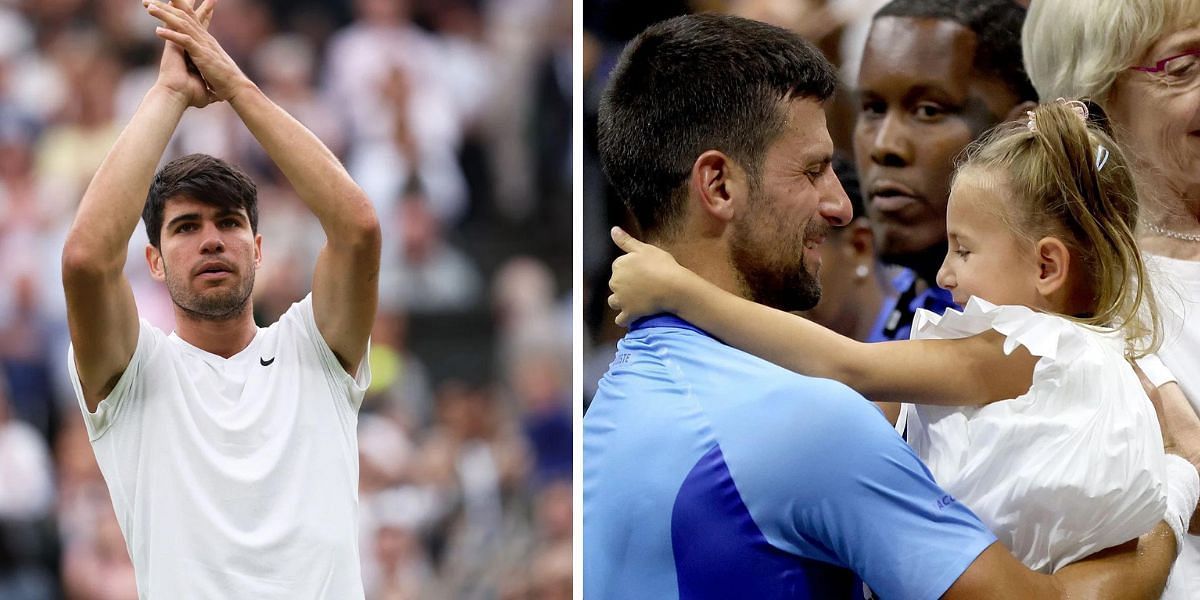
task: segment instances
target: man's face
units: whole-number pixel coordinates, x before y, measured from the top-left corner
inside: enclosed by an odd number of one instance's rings
[[[874,21],[866,43],[859,78],[860,111],[854,134],[855,158],[881,259],[915,269],[929,276],[943,257],[946,240],[946,207],[955,156],[976,137],[1000,121],[1019,102],[1017,96],[995,77],[983,75],[973,69],[976,41],[974,32],[950,20],[882,17]]]
[[[147,257],[152,275],[157,279],[165,282],[173,302],[192,316],[204,320],[225,320],[239,315],[247,305],[253,287],[255,272],[261,261],[261,236],[252,233],[247,213],[241,208],[234,212],[179,195],[170,199],[165,204],[159,250],[148,246]]]
[[[766,151],[759,175],[759,183],[752,190],[745,209],[738,212],[731,225],[730,257],[747,293],[754,301],[788,311],[810,309],[820,298],[819,270],[821,265],[820,247],[831,225],[842,226],[851,220],[850,202],[830,165],[833,149],[821,104],[807,98],[787,102],[785,129]]]

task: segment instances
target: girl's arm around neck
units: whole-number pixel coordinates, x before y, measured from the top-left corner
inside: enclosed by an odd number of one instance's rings
[[[707,331],[728,344],[801,374],[841,381],[873,401],[962,406],[973,406],[1016,397],[1028,391],[1037,359],[1021,346],[1008,356],[1003,351],[1004,336],[992,330],[967,338],[951,340],[927,340],[863,343],[841,335],[797,315],[761,305],[724,290],[677,264],[667,252],[631,238],[617,240],[627,254],[614,261],[610,305],[619,312],[618,323],[627,324],[638,317],[659,312],[671,312]]]
[[[1037,360],[1022,346],[1007,356],[1003,351],[1004,335],[991,330],[968,338],[948,340],[917,340],[865,343],[843,336],[802,317],[746,300],[696,277],[681,280],[685,285],[675,296],[676,314],[713,334],[727,343],[798,373],[841,381],[873,401],[959,406],[981,405],[1022,395],[1029,389]]]

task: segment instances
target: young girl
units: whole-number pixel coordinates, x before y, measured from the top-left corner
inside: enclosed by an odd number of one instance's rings
[[[620,311],[619,324],[656,312],[672,312],[728,343],[801,373],[840,380],[874,401],[917,403],[906,415],[909,442],[945,489],[972,509],[1028,567],[1048,573],[1091,553],[1139,537],[1164,517],[1164,446],[1156,414],[1129,360],[1152,352],[1158,337],[1152,298],[1132,230],[1137,222],[1136,196],[1126,161],[1108,135],[1087,125],[1081,102],[1038,106],[1027,122],[1000,128],[970,149],[954,180],[947,210],[948,253],[936,280],[965,309],[940,316],[924,311],[915,319],[911,341],[865,344],[846,338],[797,316],[754,303],[719,288],[677,264],[667,253],[615,229],[613,238],[628,254],[615,260],[610,304]]]

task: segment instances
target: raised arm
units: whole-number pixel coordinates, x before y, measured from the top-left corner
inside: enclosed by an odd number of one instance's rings
[[[77,368],[87,407],[91,412],[109,394],[133,355],[138,338],[138,316],[131,288],[123,273],[129,241],[140,217],[155,169],[185,109],[191,106],[202,107],[214,100],[200,77],[188,71],[183,52],[176,44],[166,43],[160,65],[159,76],[97,171],[85,192],[63,248],[62,267],[69,328]],[[203,28],[211,17],[213,5],[207,3],[197,11]]]
[[[250,131],[289,181],[301,199],[317,217],[326,235],[326,243],[319,256],[313,280],[313,308],[318,329],[345,369],[353,375],[364,355],[377,306],[381,239],[379,223],[369,199],[350,177],[334,154],[311,132],[268,98],[238,67],[213,37],[199,24],[196,13],[181,0],[168,3],[151,2],[146,9],[165,24],[157,32],[160,37],[178,44],[186,50],[216,96],[229,102]]]
[[[614,260],[610,304],[618,312],[618,323],[625,326],[635,318],[658,312],[672,312],[730,344],[799,373],[841,381],[876,402],[909,402],[946,405],[980,405],[1018,396],[1029,390],[1036,359],[1021,346],[1010,355],[1003,353],[1001,333],[987,332],[965,339],[864,343],[848,338],[799,316],[761,305],[727,292],[681,266],[665,251],[632,238],[620,228],[613,228],[613,239],[627,254]]]

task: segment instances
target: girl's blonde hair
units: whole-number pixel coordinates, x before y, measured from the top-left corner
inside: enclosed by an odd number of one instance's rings
[[[1134,2],[1127,0],[1038,0],[1030,4],[1021,35],[1025,68],[1042,101],[1058,97],[1087,98],[1103,106],[1116,78],[1163,36],[1200,23],[1200,0],[1145,0]]]
[[[1072,106],[1060,101],[1041,105],[1031,112],[1029,121],[1001,125],[967,148],[957,174],[974,169],[984,169],[1004,175],[1015,198],[1003,213],[1014,231],[1032,241],[1048,236],[1060,238],[1070,250],[1072,272],[1082,274],[1095,302],[1091,315],[1070,318],[1089,325],[1119,328],[1126,338],[1127,355],[1136,358],[1155,351],[1161,340],[1161,327],[1148,277],[1134,234],[1138,216],[1137,196],[1126,158],[1108,135],[1090,124]]]

